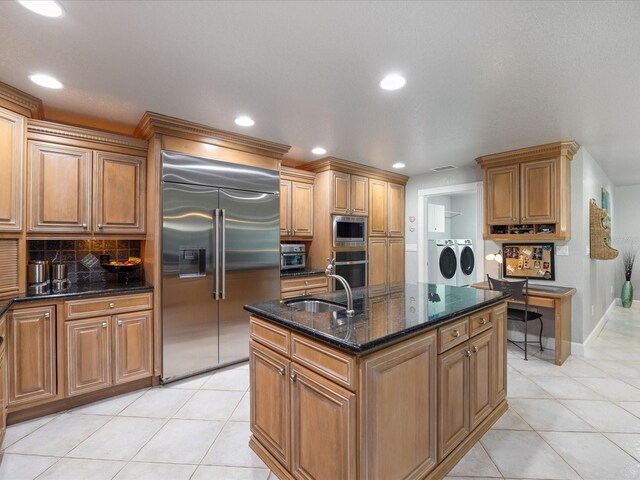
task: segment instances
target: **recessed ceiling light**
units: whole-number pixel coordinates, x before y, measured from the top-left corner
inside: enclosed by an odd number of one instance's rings
[[[56,1],[50,0],[18,0],[21,5],[35,13],[48,17],[56,18],[64,16],[64,11],[62,7]]]
[[[405,168],[406,165],[405,164],[401,162],[397,162],[392,165],[392,168],[396,169],[400,169]]]
[[[235,123],[240,126],[247,127],[252,126],[255,124],[254,120],[247,116],[240,116],[235,119]]]
[[[389,74],[382,79],[380,83],[380,87],[385,90],[396,90],[404,87],[406,83],[406,79],[402,76],[398,74]]]
[[[29,76],[30,80],[38,85],[46,88],[55,89],[59,89],[63,88],[63,84],[59,81],[53,77],[45,74],[34,74]]]
[[[312,153],[316,155],[322,155],[327,153],[325,148],[321,147],[316,147],[312,149]]]

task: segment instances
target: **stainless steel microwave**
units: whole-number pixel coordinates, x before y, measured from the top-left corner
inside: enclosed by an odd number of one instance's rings
[[[367,236],[367,217],[347,216],[333,216],[333,246],[337,247],[344,246],[366,246]]]

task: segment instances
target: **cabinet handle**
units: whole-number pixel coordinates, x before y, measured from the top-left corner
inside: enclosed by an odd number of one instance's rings
[[[44,314],[44,318],[50,318],[50,314],[51,313],[47,312]]]
[[[460,334],[459,330],[455,330],[452,334],[452,335],[454,338],[458,338],[460,335]]]
[[[115,304],[112,302],[109,303],[109,308],[113,309],[114,307],[115,309]]]
[[[469,357],[471,356],[471,351],[467,349],[463,351],[464,356],[468,358]]]
[[[290,376],[291,381],[294,382],[297,380],[297,375],[294,373],[293,372]]]
[[[485,318],[483,316],[480,320],[480,325],[485,325],[487,322]]]
[[[102,224],[98,224],[98,229],[102,230],[103,229],[103,225]]]
[[[283,375],[284,377],[285,373],[285,369],[286,368],[282,367],[278,369],[279,374]]]
[[[102,324],[101,324],[103,328],[106,328],[107,326],[107,322],[105,321],[106,322],[102,322]]]
[[[122,326],[124,322],[122,321],[124,320],[118,320],[117,323],[118,326]]]

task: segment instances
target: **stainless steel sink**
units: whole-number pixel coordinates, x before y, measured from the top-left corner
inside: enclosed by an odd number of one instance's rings
[[[326,312],[334,312],[347,309],[342,305],[332,303],[321,300],[313,299],[308,300],[292,300],[285,302],[286,305],[294,308],[298,310],[317,313]]]

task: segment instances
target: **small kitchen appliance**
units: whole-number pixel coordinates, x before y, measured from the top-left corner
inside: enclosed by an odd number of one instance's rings
[[[281,270],[305,269],[306,265],[306,261],[305,244],[281,244]]]
[[[28,262],[27,271],[27,282],[29,291],[37,293],[45,291],[49,285],[49,275],[50,273],[49,260],[32,260]]]

